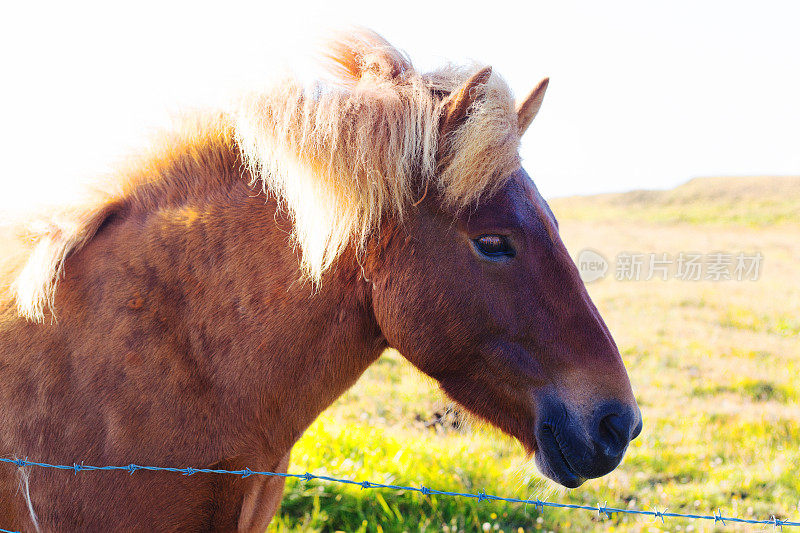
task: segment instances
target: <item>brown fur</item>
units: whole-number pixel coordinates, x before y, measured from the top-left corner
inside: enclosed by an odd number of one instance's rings
[[[411,142],[375,154],[357,152],[373,145],[362,133],[337,127],[308,144],[320,129],[270,115],[279,108],[263,102],[238,114],[194,118],[152,153],[119,175],[112,189],[66,221],[27,233],[20,261],[11,261],[3,277],[14,285],[0,299],[0,455],[58,463],[143,464],[285,471],[292,446],[318,414],[348,388],[388,345],[396,348],[469,410],[518,438],[530,452],[541,450],[542,424],[552,423],[545,407],[556,401],[568,414],[562,433],[581,462],[601,455],[595,436],[598,405],[611,399],[632,412],[636,406],[616,347],[586,292],[535,187],[523,170],[506,168],[517,155],[517,118],[508,119],[502,86],[489,81],[468,106],[457,130],[442,131],[452,161],[433,172],[424,157],[439,150],[439,115],[410,131],[405,114],[383,114],[400,90],[421,91],[420,81],[396,82],[414,71],[371,33],[358,45],[342,45],[340,65],[361,83],[369,75],[390,84],[389,95],[371,81],[360,97],[377,107],[351,124],[385,126],[383,144],[395,142],[394,132]],[[72,475],[44,468],[26,472],[0,466],[0,527],[21,530],[264,530],[278,506],[282,480],[195,475],[189,478],[162,473]],[[488,261],[478,255],[471,240],[485,233],[510,234],[518,255],[507,264]],[[454,80],[470,78],[457,68],[422,79],[438,114]],[[298,174],[280,174],[286,167],[265,156],[264,142],[277,146]],[[609,470],[611,458],[579,465],[593,477]],[[322,218],[332,229],[301,221],[314,208],[330,209]],[[296,99],[286,111],[307,110],[305,96],[286,88]],[[434,190],[415,206],[410,205],[428,180]],[[487,150],[501,141],[494,153],[515,155],[489,162]],[[317,113],[343,112],[339,100]],[[400,162],[379,157],[404,155],[423,158]],[[353,149],[366,165],[347,170],[346,162],[359,161]],[[501,132],[488,139],[474,137],[475,132]],[[250,120],[247,133],[238,129],[245,114]],[[280,132],[275,125],[291,123],[292,131]],[[293,190],[289,179],[308,180]]]

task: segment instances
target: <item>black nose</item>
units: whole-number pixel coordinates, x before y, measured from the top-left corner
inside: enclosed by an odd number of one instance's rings
[[[642,431],[641,414],[635,403],[625,403],[615,400],[606,400],[595,404],[588,416],[572,412],[554,396],[543,395],[540,399],[542,415],[536,426],[535,435],[537,444],[536,461],[542,473],[564,486],[574,488],[587,479],[604,476],[618,466],[623,457],[629,442]]]
[[[595,440],[599,452],[611,460],[619,460],[626,449],[629,442],[640,434],[642,427],[641,417],[638,413],[638,409],[634,410],[627,406],[615,402],[606,405],[598,415],[599,420]]]

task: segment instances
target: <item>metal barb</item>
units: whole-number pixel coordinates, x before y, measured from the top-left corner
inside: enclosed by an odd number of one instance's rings
[[[665,523],[664,520],[664,513],[666,513],[668,509],[669,508],[665,508],[664,511],[660,511],[656,508],[654,508],[654,514],[653,512],[654,517],[654,521],[655,521],[660,518],[663,525]]]

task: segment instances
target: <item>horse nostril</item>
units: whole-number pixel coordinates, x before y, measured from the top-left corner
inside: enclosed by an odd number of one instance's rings
[[[638,423],[634,429],[632,434],[631,435],[630,440],[634,440],[635,439],[641,434],[643,427],[643,423],[641,419],[640,419]]]
[[[612,413],[603,417],[600,421],[598,431],[598,443],[604,447],[606,455],[613,457],[620,455],[624,450],[632,436],[633,417],[616,413]],[[636,432],[640,431],[639,427]]]

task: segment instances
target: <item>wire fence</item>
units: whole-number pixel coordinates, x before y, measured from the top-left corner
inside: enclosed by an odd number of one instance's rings
[[[599,504],[595,506],[553,502],[537,499],[508,498],[489,494],[482,491],[474,493],[443,491],[423,486],[417,487],[378,483],[367,481],[358,481],[308,473],[300,474],[255,471],[248,468],[241,470],[229,470],[188,467],[184,468],[145,466],[133,464],[122,466],[96,466],[74,463],[70,465],[51,464],[18,459],[0,458],[0,462],[14,465],[20,468],[29,467],[39,467],[70,471],[74,473],[97,471],[117,471],[126,472],[131,475],[138,471],[168,472],[189,476],[197,474],[210,474],[233,475],[245,478],[253,475],[302,479],[306,481],[319,480],[328,482],[358,486],[362,489],[387,489],[418,492],[426,496],[437,495],[476,499],[480,501],[490,500],[533,505],[536,510],[543,512],[546,507],[588,511],[611,518],[614,513],[647,516],[665,523],[666,518],[676,518],[711,521],[717,524],[735,523],[757,525],[772,525],[774,529],[786,527],[800,527],[800,522],[780,519],[773,515],[770,519],[760,520],[724,516],[719,509],[712,514],[687,514],[664,511],[618,508]],[[4,529],[0,528],[0,533],[20,533]]]

